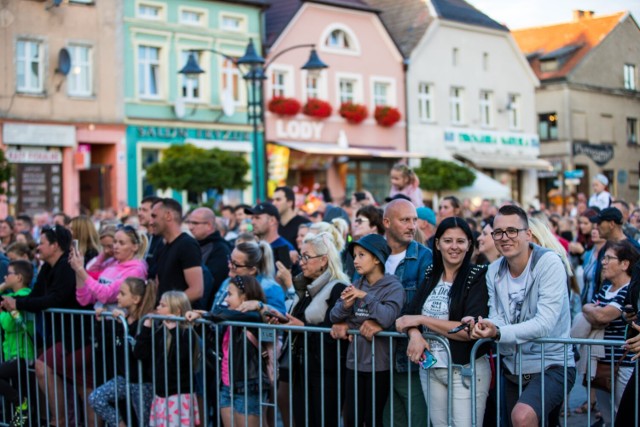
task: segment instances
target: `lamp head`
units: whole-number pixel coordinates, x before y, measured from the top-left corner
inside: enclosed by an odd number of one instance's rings
[[[319,57],[315,48],[311,50],[308,61],[302,66],[302,70],[306,70],[310,73],[319,73],[323,69],[328,68],[328,65],[323,62]]]
[[[259,55],[256,50],[252,39],[250,39],[246,49],[245,53],[242,57],[238,59],[237,64],[240,65],[247,65],[253,68],[257,67],[264,64],[265,62],[264,58]]]
[[[188,58],[186,65],[178,73],[192,78],[196,77],[200,74],[204,73],[204,70],[201,69],[197,61],[196,57],[195,52],[190,52]]]

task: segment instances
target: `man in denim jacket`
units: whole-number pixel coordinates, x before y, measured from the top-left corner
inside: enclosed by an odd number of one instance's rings
[[[385,208],[383,222],[386,231],[385,236],[392,252],[385,265],[385,271],[389,274],[394,274],[400,279],[405,291],[405,308],[416,294],[416,288],[423,280],[426,268],[432,264],[432,251],[414,240],[417,227],[417,215],[415,206],[410,202],[402,199],[398,199],[390,202]],[[411,416],[411,425],[417,426],[422,425],[427,418],[426,405],[420,382],[417,365],[409,363],[406,353],[407,339],[402,339],[394,341],[395,349],[395,368],[393,386],[393,390],[385,407],[384,418],[384,426],[409,426],[408,420]],[[371,337],[382,329],[375,321],[365,321],[360,330],[364,337]]]

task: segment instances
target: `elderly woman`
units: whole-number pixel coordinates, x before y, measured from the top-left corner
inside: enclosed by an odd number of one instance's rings
[[[321,426],[323,413],[327,425],[338,425],[340,421],[340,411],[341,405],[338,399],[341,386],[338,380],[339,361],[337,347],[343,343],[330,339],[324,334],[308,334],[294,333],[291,334],[290,351],[291,357],[289,366],[292,371],[293,385],[293,396],[308,396],[307,400],[309,409],[308,418],[305,413],[305,405],[299,404],[293,405],[293,417],[296,425]],[[295,280],[304,284],[304,294],[292,308],[288,324],[292,326],[305,326],[330,327],[329,313],[345,288],[349,283],[348,277],[344,274],[334,239],[329,233],[324,232],[316,235],[310,233],[305,238],[300,249],[301,254],[300,265],[302,272]],[[321,355],[324,350],[324,361]],[[343,347],[342,355],[346,354]]]

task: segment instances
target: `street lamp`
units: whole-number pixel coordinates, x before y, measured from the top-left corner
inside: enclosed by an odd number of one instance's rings
[[[266,184],[267,180],[266,169],[266,144],[259,134],[260,126],[264,127],[264,105],[263,90],[266,77],[266,71],[271,63],[280,56],[294,49],[307,48],[311,49],[309,59],[301,68],[311,73],[318,73],[329,66],[321,61],[315,49],[315,44],[302,44],[289,47],[279,52],[272,57],[268,63],[264,58],[257,53],[252,39],[250,39],[244,55],[240,58],[235,58],[210,48],[191,51],[186,64],[179,72],[187,77],[194,77],[205,72],[198,64],[195,54],[199,51],[208,51],[222,56],[231,61],[239,68],[243,66],[246,70],[241,70],[244,80],[250,88],[248,95],[247,108],[248,120],[253,129],[252,136],[252,181],[254,189],[254,200],[266,201]]]

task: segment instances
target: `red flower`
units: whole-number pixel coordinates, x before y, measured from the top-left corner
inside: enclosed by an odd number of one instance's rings
[[[401,115],[398,109],[394,107],[386,106],[377,106],[375,110],[374,115],[375,119],[379,125],[386,127],[392,126],[400,120]]]
[[[339,112],[339,114],[349,122],[354,124],[358,124],[362,122],[368,115],[368,111],[366,106],[361,104],[357,104],[350,102],[342,103]]]
[[[331,105],[327,102],[319,99],[311,98],[306,103],[303,108],[303,114],[307,115],[312,117],[325,118],[329,117],[332,113],[332,109]]]
[[[271,99],[268,104],[268,110],[273,113],[281,115],[291,116],[295,116],[301,109],[301,105],[296,99],[278,96]]]

